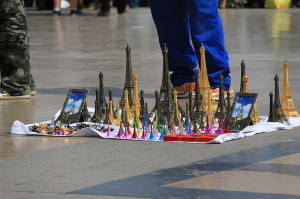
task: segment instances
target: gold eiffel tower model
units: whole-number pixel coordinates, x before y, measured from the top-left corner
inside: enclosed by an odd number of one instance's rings
[[[114,126],[119,126],[121,121],[121,115],[120,108],[120,104],[117,105],[116,119],[114,124],[116,125]]]
[[[129,94],[128,90],[125,90],[124,93],[124,99],[125,97],[124,101],[124,105],[125,117],[125,121],[128,122],[133,121],[133,115],[131,113],[129,102],[128,96]]]
[[[113,111],[113,106],[112,101],[109,101],[109,105],[108,116],[108,123],[112,125],[116,124],[115,123],[115,121]]]
[[[295,107],[290,93],[289,79],[288,72],[288,63],[286,60],[284,63],[284,75],[282,92],[281,101],[283,111],[287,118],[288,117],[300,117],[300,116]]]
[[[251,118],[252,124],[256,124],[260,122],[262,120],[260,120],[257,108],[257,103],[255,102],[253,106],[253,109],[251,114]],[[243,81],[242,86],[243,86],[242,90],[244,93],[248,93],[248,77],[244,72],[244,76],[242,78],[242,83]]]
[[[136,119],[139,125],[141,124],[140,119],[139,121],[140,116],[140,112],[141,106],[138,94],[138,75],[136,74],[134,74],[132,78],[133,80],[133,102],[131,114],[132,113]]]
[[[175,102],[174,107],[175,105],[172,119],[172,121],[174,121],[177,126],[179,126],[181,122],[179,108],[177,96],[177,91],[174,90],[173,92],[174,96],[174,104]]]
[[[202,96],[202,103],[205,110],[205,111],[210,119],[208,120],[211,121],[212,114],[211,114],[216,108],[217,104],[215,100],[213,99],[211,91],[210,84],[208,78],[206,62],[205,53],[205,48],[203,44],[201,44],[200,51],[200,57],[201,61],[200,70],[200,77],[199,81],[200,87],[200,92]]]

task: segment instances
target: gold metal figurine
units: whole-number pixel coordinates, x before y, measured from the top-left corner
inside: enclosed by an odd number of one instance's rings
[[[295,107],[291,96],[289,83],[288,68],[288,63],[286,60],[284,63],[284,75],[282,93],[281,98],[281,102],[283,111],[287,117],[300,117],[300,116]]]
[[[262,121],[260,119],[259,117],[257,105],[256,101],[255,104],[253,106],[253,110],[251,114],[251,118],[252,124],[256,124]],[[245,73],[245,66],[244,68],[243,74],[244,76],[242,78],[242,90],[244,93],[248,93],[249,92],[248,89],[248,77]]]
[[[211,108],[210,106],[211,112],[209,113],[212,113],[212,107],[217,105],[215,101],[212,97],[212,94],[210,88],[210,84],[208,78],[206,62],[205,53],[205,48],[203,44],[202,44],[200,48],[201,65],[200,68],[200,77],[199,81],[200,87],[200,92],[203,98],[202,101],[204,108],[205,109],[207,114],[209,114],[208,111],[208,104],[210,103]],[[211,99],[208,99],[209,98]]]
[[[108,118],[108,122],[113,125],[114,124],[115,124],[114,116],[113,111],[113,106],[112,101],[109,101],[109,109]]]
[[[125,102],[125,114],[126,112],[125,117],[125,121],[126,121],[128,122],[133,120],[133,119],[130,108],[128,97],[129,93],[128,95],[128,90],[125,90],[124,93],[124,98],[125,96],[124,102],[125,100],[124,104]]]
[[[177,91],[172,92],[174,93],[174,100],[175,106],[174,104],[175,108],[174,106],[173,118],[172,118],[176,125],[179,125],[181,122],[179,110],[178,106],[179,108],[177,96]]]
[[[140,116],[140,110],[141,106],[138,94],[138,75],[136,74],[134,74],[132,78],[133,80],[133,101],[132,112],[136,111],[134,112],[137,112],[135,114],[137,115],[135,115],[137,119],[139,124],[140,124],[139,118]]]

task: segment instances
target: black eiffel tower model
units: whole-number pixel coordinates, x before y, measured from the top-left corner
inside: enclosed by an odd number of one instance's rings
[[[131,108],[133,104],[133,78],[132,80],[133,74],[132,70],[131,57],[131,49],[129,45],[127,43],[126,50],[126,69],[125,78],[125,82],[123,90],[122,98],[121,99],[120,104],[124,105],[125,103],[125,90],[128,90],[128,99],[130,107]]]
[[[243,79],[246,74],[245,73],[245,64],[244,60],[242,60],[241,65],[241,73],[240,88],[240,93],[244,93],[245,92],[244,89],[244,83]]]
[[[279,78],[277,74],[276,75],[274,78],[275,82],[275,90],[274,103],[272,108],[272,112],[273,116],[272,117],[270,113],[269,120],[267,121],[269,121],[271,117],[271,120],[275,120],[272,122],[279,122],[283,123],[283,122],[287,121],[286,115],[284,114],[280,100],[279,87]],[[271,111],[270,112],[271,114]]]
[[[100,70],[99,79],[99,88],[97,89],[96,90],[95,110],[94,114],[92,118],[92,121],[97,123],[104,120],[106,117],[106,101],[104,93],[103,75],[103,74]]]
[[[158,96],[158,99],[156,100],[156,104],[152,110],[150,115],[154,115],[153,114],[156,110],[158,115],[159,115],[161,124],[166,124],[166,118],[168,122],[168,127],[171,128],[172,124],[171,118],[172,118],[175,107],[175,103],[173,98],[172,95],[172,88],[169,76],[168,55],[168,49],[165,43],[162,49],[163,59],[163,67],[162,82]],[[182,108],[179,108],[180,113],[181,112]]]
[[[217,108],[214,116],[219,119],[220,117],[220,115],[223,120],[224,120],[225,116],[226,105],[225,100],[223,86],[223,76],[221,73],[218,78],[219,78],[219,86],[220,84],[219,91],[219,99]],[[220,121],[218,122],[222,124],[225,122],[222,121],[221,123]]]
[[[268,122],[274,122],[275,121],[274,117],[273,106],[273,94],[271,91],[269,95],[270,99],[270,104],[269,115]]]
[[[204,130],[205,127],[204,122],[205,110],[202,104],[202,99],[200,91],[200,75],[198,74],[196,74],[196,86],[193,110],[192,111],[192,115],[190,117],[193,123],[199,124],[200,130]],[[196,116],[194,117],[193,118],[193,113]],[[194,119],[195,117],[195,121]],[[191,104],[190,105],[191,107]]]
[[[140,110],[139,117],[140,121],[144,121],[144,113],[145,105],[144,96],[144,92],[142,89],[140,92]]]

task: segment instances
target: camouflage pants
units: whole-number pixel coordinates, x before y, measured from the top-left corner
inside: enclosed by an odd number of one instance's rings
[[[29,45],[28,30],[27,21],[24,4],[23,0],[1,0],[0,3],[0,59],[1,81],[1,88],[12,94],[28,94],[34,89],[34,82],[31,73],[31,68],[29,60]]]

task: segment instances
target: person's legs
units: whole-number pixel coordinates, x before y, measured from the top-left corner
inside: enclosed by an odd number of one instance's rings
[[[60,2],[62,1],[58,0],[53,0],[53,15],[61,15],[60,6]]]
[[[53,8],[56,9],[60,9],[60,0],[53,0],[54,6]]]
[[[70,0],[70,8],[73,9],[77,9],[78,4],[78,0]]]
[[[23,0],[7,0],[0,3],[0,13],[2,13],[2,19],[5,19],[0,21],[0,56],[1,78],[1,83],[0,87],[4,90],[10,94],[15,95],[26,95],[31,93],[32,89],[34,89],[34,82],[31,75],[31,68],[29,60],[29,46],[28,29],[27,22]]]
[[[96,14],[99,16],[109,16],[110,8],[111,7],[110,4],[110,0],[101,0],[100,3],[101,1],[101,6],[99,12]]]
[[[169,66],[169,70],[173,72],[171,76],[171,81],[174,86],[184,83],[189,82],[195,82],[195,74],[199,72],[197,65],[197,58],[194,50],[191,44],[190,37],[189,25],[188,20],[188,14],[186,11],[186,0],[150,0],[149,3],[154,21],[156,25],[157,30],[161,47],[166,43],[169,52],[168,56]]]
[[[221,18],[218,12],[218,0],[191,0],[189,5],[189,18],[190,22],[191,36],[195,50],[196,50],[199,61],[200,57],[199,49],[202,42],[206,49],[206,60],[209,79],[211,86],[215,87],[219,87],[219,82],[218,77],[221,72],[224,77],[223,81],[225,90],[229,89],[231,83],[231,79],[229,75],[230,71],[228,61],[229,63],[229,59],[224,43],[224,36]]]
[[[116,7],[117,5],[117,10],[119,14],[123,14],[126,10],[127,2],[127,0],[118,0],[117,3]]]

